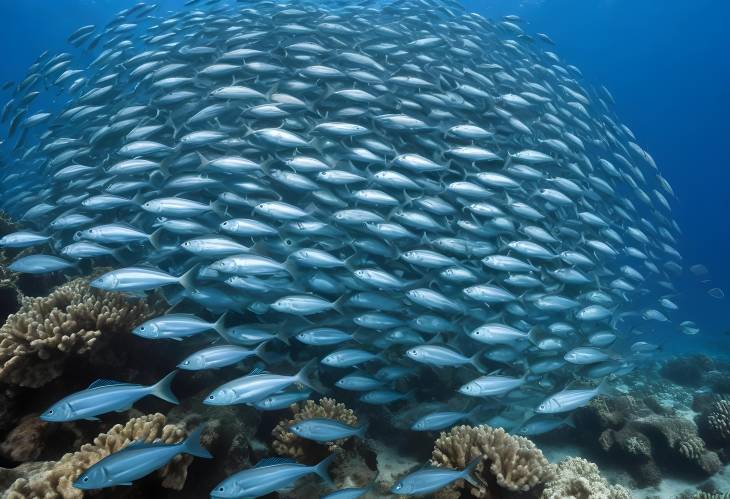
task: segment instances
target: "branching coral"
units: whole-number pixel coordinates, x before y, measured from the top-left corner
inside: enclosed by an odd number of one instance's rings
[[[484,425],[476,427],[464,426],[453,427],[451,431],[442,433],[436,441],[431,460],[433,466],[462,469],[473,459],[482,457],[483,461],[478,465],[474,473],[486,485],[478,488],[470,485],[472,495],[480,498],[493,496],[491,488],[499,488],[514,492],[527,492],[552,478],[553,468],[537,447],[527,438],[510,435],[501,428],[494,428]]]
[[[611,486],[601,475],[596,465],[582,458],[574,457],[562,461],[556,466],[554,478],[546,483],[541,499],[631,499],[631,493],[623,487],[618,485]]]
[[[102,334],[126,333],[133,327],[155,313],[154,307],[144,300],[130,299],[122,294],[106,292],[92,288],[82,279],[77,279],[59,287],[46,297],[23,299],[21,309],[15,314],[11,315],[0,329],[0,382],[29,387],[38,387],[59,376],[66,358],[71,355],[82,355],[88,353]]]
[[[83,497],[83,491],[73,487],[73,482],[84,470],[105,457],[121,449],[133,441],[142,440],[149,442],[157,440],[163,443],[177,443],[184,439],[186,432],[181,426],[166,424],[166,417],[158,413],[129,420],[125,425],[115,425],[106,433],[99,434],[92,443],[85,444],[76,452],[66,454],[49,468],[41,468],[39,472],[27,478],[19,478],[11,486],[4,496],[8,499],[24,499],[30,497],[38,497],[46,499],[75,499]],[[193,458],[187,455],[178,455],[164,468],[157,473],[163,478],[162,485],[167,488],[178,490],[182,489],[187,475],[187,469]]]
[[[272,445],[276,453],[283,456],[287,456],[297,459],[305,458],[312,459],[318,459],[322,456],[337,450],[344,444],[346,440],[340,440],[326,444],[327,453],[322,451],[323,447],[315,442],[303,439],[287,430],[291,425],[307,419],[318,418],[325,418],[334,419],[350,426],[357,426],[358,418],[351,409],[331,398],[323,398],[318,402],[307,400],[302,405],[296,404],[292,405],[293,418],[289,420],[282,420],[274,429],[272,433],[274,437]]]

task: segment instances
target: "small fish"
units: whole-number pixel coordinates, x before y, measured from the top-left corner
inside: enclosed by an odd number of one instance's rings
[[[49,255],[35,254],[37,255],[30,255],[19,258],[13,261],[8,267],[12,272],[35,274],[43,274],[66,269],[73,267],[75,264],[61,258]]]
[[[210,369],[217,369],[235,364],[253,356],[262,357],[264,348],[267,342],[265,341],[258,345],[255,349],[248,349],[244,347],[235,345],[218,345],[205,348],[190,355],[180,362],[177,367],[184,370],[195,371]]]
[[[332,483],[328,473],[328,468],[336,456],[332,454],[315,466],[307,466],[286,458],[270,458],[261,460],[252,468],[240,471],[230,476],[214,487],[209,496],[214,499],[228,499],[248,497],[258,497],[266,495],[281,489],[287,488],[298,479],[309,474],[316,474],[328,484]]]
[[[134,441],[122,449],[102,459],[83,472],[72,485],[77,489],[86,490],[100,489],[122,485],[132,485],[133,481],[137,480],[163,467],[177,455],[182,453],[203,458],[210,458],[214,457],[200,445],[200,437],[205,426],[201,426],[191,432],[186,439],[176,444],[149,443],[142,441]]]
[[[145,396],[152,395],[168,402],[175,404],[179,403],[177,399],[171,390],[171,384],[177,372],[173,371],[154,385],[147,386],[104,379],[97,380],[86,389],[75,393],[63,398],[41,414],[40,418],[45,421],[56,422],[64,422],[84,419],[89,420],[96,420],[99,415],[114,411],[121,412],[128,410],[134,403]]]
[[[479,483],[471,474],[476,466],[481,462],[482,458],[480,457],[473,460],[461,471],[444,468],[426,468],[412,473],[401,479],[391,488],[390,492],[399,495],[422,495],[435,492],[447,486],[457,480],[464,479],[475,487],[480,487]]]
[[[552,414],[571,411],[575,409],[586,405],[595,397],[600,394],[608,393],[608,387],[605,380],[594,389],[566,389],[552,395],[547,398],[536,408],[536,412],[542,414]]]
[[[367,429],[367,424],[362,424],[357,427],[351,427],[336,420],[324,418],[311,418],[295,423],[289,426],[289,430],[300,437],[322,443],[325,442],[330,442],[351,437],[363,438]]]

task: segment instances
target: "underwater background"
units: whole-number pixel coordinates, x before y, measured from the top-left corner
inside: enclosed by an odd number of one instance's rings
[[[682,231],[677,244],[683,269],[672,298],[681,311],[681,320],[693,320],[701,332],[683,335],[675,323],[661,323],[636,339],[658,345],[658,349],[636,361],[636,369],[613,382],[614,390],[575,411],[570,424],[530,438],[552,464],[577,455],[596,463],[601,473],[581,465],[567,471],[560,487],[547,471],[537,471],[532,478],[543,495],[534,495],[536,488],[507,487],[494,481],[490,492],[465,486],[436,497],[529,497],[624,498],[722,498],[730,495],[730,325],[727,296],[707,292],[714,288],[730,292],[730,224],[727,215],[730,210],[730,64],[729,3],[710,1],[549,0],[497,1],[462,0],[465,10],[499,22],[504,16],[517,15],[526,34],[547,33],[563,63],[578,66],[587,85],[605,85],[615,99],[614,110],[654,159],[676,194],[671,213]],[[36,423],[38,414],[55,401],[99,378],[114,374],[147,385],[166,375],[168,368],[145,362],[153,357],[179,360],[174,344],[154,345],[149,351],[125,352],[126,344],[117,340],[102,347],[98,361],[73,367],[37,393],[9,388],[1,399],[0,492],[10,498],[33,497],[82,497],[69,483],[77,477],[46,476],[48,465],[92,440],[102,430],[134,440],[177,442],[207,418],[219,426],[201,441],[217,459],[225,454],[225,474],[218,464],[177,457],[159,478],[145,479],[140,487],[116,487],[87,497],[206,497],[217,479],[246,468],[272,454],[288,454],[312,466],[328,455],[320,449],[286,449],[287,437],[278,425],[292,414],[288,412],[255,416],[235,412],[215,413],[187,403],[173,409],[163,402],[146,400],[136,412],[112,414],[102,427],[89,420],[57,430]],[[67,36],[83,25],[103,26],[120,10],[137,4],[133,1],[33,0],[26,2],[0,1],[0,46],[4,46],[0,80],[19,82],[42,51],[68,51]],[[349,459],[332,474],[338,488],[350,487],[369,497],[389,497],[392,484],[423,465],[439,432],[409,433],[407,427],[435,401],[424,397],[421,412],[386,412],[400,433],[385,429],[378,412],[366,411],[372,442],[342,445]],[[499,447],[507,437],[461,429],[441,444],[445,466],[462,470],[469,462],[449,461],[449,446],[461,437]],[[27,296],[45,296],[68,279],[57,273],[47,277],[20,277],[16,286]],[[358,420],[351,410],[327,400],[293,412],[337,419],[356,428]],[[151,300],[116,318],[120,324],[107,327],[117,333],[129,330],[164,309]],[[179,399],[192,398],[217,384],[209,377],[198,377],[186,387],[174,386]],[[327,493],[310,477],[279,497],[320,497]],[[183,0],[160,0],[156,14],[187,9]],[[64,292],[92,301],[93,292],[74,281]],[[520,457],[542,469],[528,444],[514,444]],[[35,103],[45,110],[62,109],[52,93],[46,93]],[[428,374],[425,382],[433,384],[452,375],[440,370]],[[279,443],[272,453],[262,436],[273,432]],[[600,490],[576,484],[587,477],[587,482],[609,481]],[[131,423],[113,433],[112,424],[135,418],[140,431]],[[16,312],[19,306],[3,304],[4,315]],[[95,55],[82,55],[75,64],[92,61]],[[626,486],[627,491],[612,490],[608,483]],[[50,487],[33,482],[33,476],[50,482]],[[9,168],[22,173],[22,162]],[[123,445],[108,444],[112,453]]]

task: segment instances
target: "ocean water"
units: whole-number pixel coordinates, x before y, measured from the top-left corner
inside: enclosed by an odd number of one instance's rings
[[[587,82],[605,85],[615,97],[615,110],[654,157],[679,198],[672,211],[683,232],[679,245],[686,267],[697,264],[706,265],[712,283],[703,283],[688,271],[679,280],[681,308],[693,312],[687,316],[703,329],[703,338],[687,338],[673,334],[665,344],[668,351],[715,349],[718,338],[726,351],[730,340],[726,301],[709,298],[707,290],[713,288],[730,289],[730,265],[726,262],[730,249],[730,225],[726,216],[730,209],[730,174],[724,166],[730,164],[730,150],[727,146],[730,122],[722,118],[730,109],[730,58],[726,57],[730,42],[726,27],[730,14],[730,4],[708,0],[688,1],[678,0],[633,2],[629,0],[602,0],[594,2],[571,0],[463,0],[467,10],[495,18],[511,14],[522,16],[528,32],[544,32],[557,42],[556,51],[564,61],[580,68]],[[118,0],[74,0],[66,2],[35,0],[31,2],[0,2],[0,17],[3,21],[0,42],[6,48],[0,68],[0,81],[19,79],[33,60],[44,50],[65,46],[67,35],[81,25],[103,23],[114,13],[137,2]],[[159,0],[160,9],[178,10],[185,3],[181,0]]]
[[[603,84],[616,101],[611,108],[636,137],[636,142],[653,157],[662,176],[670,182],[676,196],[672,201],[672,217],[680,227],[676,247],[681,254],[682,273],[673,277],[674,292],[662,287],[662,277],[643,270],[650,293],[614,293],[615,305],[607,306],[610,317],[597,322],[620,332],[618,342],[605,349],[605,363],[615,362],[620,373],[605,377],[612,388],[608,400],[622,400],[627,394],[636,398],[639,408],[621,423],[635,432],[634,422],[648,413],[696,422],[718,469],[684,475],[671,466],[662,470],[662,482],[642,482],[617,451],[603,455],[595,443],[604,430],[583,426],[596,406],[582,407],[572,413],[576,429],[560,424],[556,431],[533,438],[552,462],[579,455],[597,462],[604,476],[631,489],[634,497],[678,497],[681,492],[698,489],[730,493],[729,443],[717,443],[703,426],[712,404],[729,396],[722,380],[730,376],[730,365],[724,362],[730,355],[730,266],[727,261],[730,254],[730,148],[727,141],[730,136],[730,31],[730,3],[707,0],[688,1],[572,0],[461,0],[462,7],[497,23],[507,16],[520,16],[515,22],[530,36],[544,32],[555,42],[554,46],[516,36],[527,47],[553,51],[564,65],[575,65],[581,72],[580,84],[595,103],[601,94],[594,90]],[[408,430],[415,418],[436,410],[472,408],[471,399],[458,396],[455,388],[478,375],[468,360],[461,360],[458,369],[428,366],[419,371],[419,383],[398,383],[396,391],[411,398],[377,406],[362,404],[354,394],[331,388],[329,394],[342,400],[371,422],[369,448],[348,449],[366,456],[336,479],[337,486],[367,486],[361,479],[374,471],[362,463],[377,453],[387,465],[378,467],[382,484],[368,492],[374,497],[388,497],[385,488],[426,462],[430,445],[410,445],[410,438],[435,438],[439,432],[415,433]],[[52,54],[68,50],[74,54],[74,68],[87,66],[100,52],[82,53],[67,44],[68,35],[84,24],[103,27],[120,10],[137,4],[132,0],[34,0],[25,2],[0,1],[0,46],[5,47],[0,65],[0,82],[23,80],[29,67],[45,49]],[[603,376],[589,376],[586,369],[569,366],[547,376],[530,378],[538,394],[507,400],[508,389],[498,395],[500,410],[489,412],[489,424],[517,432],[538,406],[537,402],[563,389],[594,387]],[[85,387],[95,379],[83,380],[83,367],[67,378],[60,377],[39,391],[35,403],[24,402],[35,392],[18,390],[22,403],[12,424],[0,432],[0,440],[5,440],[22,416],[35,417],[54,402]],[[227,326],[243,317],[265,323],[271,316],[270,300],[260,299],[238,309],[213,299],[202,308],[184,300],[172,312],[196,313],[212,323],[228,308]],[[162,342],[159,366],[143,366],[129,381],[150,385],[183,357],[215,341],[209,327],[205,341],[175,342]],[[184,388],[178,379],[173,390],[193,406],[197,417],[224,418],[216,412],[202,414],[200,394],[250,370],[254,363],[248,362],[197,379]],[[536,350],[538,335],[523,339],[517,360],[476,366],[482,372],[528,380],[526,366],[551,355]],[[271,348],[274,359],[272,372],[294,373],[311,357],[323,358],[333,347],[310,349],[298,343],[289,331],[291,345],[277,344]],[[326,296],[327,322],[318,315],[274,323],[277,330],[296,326],[297,330],[335,324],[349,334],[358,328],[337,321],[351,313],[335,293]],[[368,335],[352,338],[346,346],[380,354],[394,365],[423,367],[409,361],[408,347]],[[0,179],[17,173],[0,187],[0,194],[17,194],[17,185],[32,187],[36,179],[23,174],[28,167],[9,146],[10,140],[0,148],[2,161]],[[266,456],[267,439],[279,413],[263,413],[258,429],[253,431],[245,460],[249,465]],[[190,267],[186,258],[155,256],[149,246],[133,246],[133,251],[150,251],[150,258],[123,257],[122,262],[159,265],[176,277]],[[197,457],[180,497],[205,497],[203,492],[188,483],[198,481],[209,488],[208,481],[226,476],[214,464],[204,468]],[[486,309],[498,315],[478,316],[482,322],[510,321],[526,333],[532,320],[545,322],[538,311],[531,309],[527,316],[509,316],[500,304]],[[59,112],[67,107],[65,92],[44,86],[32,109]],[[425,307],[458,328],[464,328],[464,310],[454,311],[450,302],[440,308]],[[561,355],[571,348],[585,345],[587,334],[600,330],[565,314],[584,335],[558,348]],[[397,275],[411,282],[394,289],[432,285],[435,279],[431,274],[415,275],[398,267]],[[272,245],[265,250],[277,260],[284,260],[292,281],[303,279],[286,258],[288,249]],[[159,0],[156,15],[189,10],[184,0]],[[483,347],[451,337],[448,344],[469,358]],[[331,386],[346,371],[320,367],[319,380]],[[180,417],[161,402],[142,402],[143,412],[165,411],[176,422]],[[698,381],[687,384],[673,372],[698,368],[705,371]],[[284,190],[293,197],[281,199],[304,208],[311,215],[311,198]],[[281,497],[317,497],[323,490],[304,488],[282,493]],[[0,448],[0,477],[19,461]],[[639,314],[648,309],[659,309],[671,319],[666,322],[649,321]],[[95,270],[96,259],[67,273],[72,278]],[[604,291],[616,273],[590,277]],[[134,497],[156,497],[163,489],[145,486]],[[368,359],[352,364],[373,375],[378,368]],[[691,335],[679,325],[683,321],[694,321],[701,332]],[[662,296],[677,304],[677,311],[663,309],[656,303]],[[166,292],[164,297],[175,305],[187,291]],[[46,451],[35,461],[57,459],[62,453]],[[114,414],[100,428],[129,419]],[[534,148],[540,143],[515,141],[514,147]],[[105,256],[98,267],[122,266]],[[632,350],[634,342],[647,342],[648,351]],[[99,365],[89,368],[88,376],[101,377]],[[620,232],[628,225],[618,218],[611,221]],[[55,273],[48,283],[62,283],[64,273]],[[408,314],[419,302],[413,299],[404,301]],[[430,341],[437,344],[450,334],[447,329]],[[117,489],[109,489],[104,497],[123,497]],[[83,428],[83,435],[96,435],[93,424]],[[386,258],[375,260],[387,269],[391,262]],[[506,241],[495,237],[497,248],[504,249]],[[135,366],[124,365],[123,373],[134,373]],[[195,214],[180,218],[210,221]],[[272,280],[284,289],[288,279]],[[516,299],[527,304],[527,290]],[[243,420],[248,406],[237,406]],[[349,188],[337,192],[345,198],[351,194]],[[0,139],[4,139],[8,124],[2,125]],[[115,287],[103,283],[97,286],[114,291]],[[5,206],[16,218],[15,206]],[[4,91],[1,99],[9,98],[12,91]],[[488,406],[493,400],[487,397],[480,400]],[[164,498],[175,496],[164,488]],[[227,209],[215,214],[227,218]],[[290,367],[284,356],[293,356]],[[209,157],[215,148],[204,150]],[[668,407],[666,414],[656,407]]]
[[[662,172],[671,183],[679,197],[673,213],[684,233],[679,245],[686,265],[703,264],[710,270],[711,285],[705,285],[686,272],[680,282],[682,308],[691,312],[710,344],[699,338],[686,338],[673,334],[666,341],[668,350],[717,350],[716,338],[725,354],[730,347],[726,333],[730,327],[725,300],[716,300],[706,295],[709,287],[730,288],[730,269],[726,257],[730,248],[730,226],[726,215],[730,206],[730,172],[721,166],[730,163],[730,149],[726,146],[730,123],[717,118],[730,110],[730,59],[724,56],[730,46],[730,38],[725,27],[730,15],[730,5],[724,2],[671,0],[655,1],[605,0],[586,2],[572,0],[498,1],[468,1],[464,3],[470,10],[494,16],[517,14],[526,20],[531,31],[547,33],[557,44],[555,51],[566,61],[579,67],[588,81],[605,85],[615,97],[617,113],[655,158]]]

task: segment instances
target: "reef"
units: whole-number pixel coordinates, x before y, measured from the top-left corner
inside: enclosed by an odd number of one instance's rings
[[[84,497],[84,492],[73,487],[73,482],[85,469],[114,452],[118,451],[134,441],[177,443],[183,440],[186,434],[185,427],[166,423],[166,418],[163,414],[157,413],[130,419],[125,425],[119,424],[114,426],[108,432],[99,434],[92,442],[82,445],[78,451],[66,454],[56,462],[39,463],[21,470],[12,470],[18,473],[24,472],[24,476],[19,477],[10,485],[4,497],[8,499],[22,499],[31,497],[72,499]],[[187,475],[187,469],[192,460],[192,456],[178,455],[166,466],[156,473],[162,487],[179,490],[184,486]]]
[[[554,469],[533,442],[526,438],[510,435],[501,428],[494,428],[484,425],[474,427],[465,425],[454,427],[448,432],[441,433],[435,444],[430,464],[439,467],[446,467],[454,469],[462,469],[475,458],[483,459],[474,471],[474,475],[483,485],[478,487],[468,484],[472,496],[479,498],[492,498],[503,497],[510,492],[532,492],[553,477]],[[454,489],[459,489],[466,484],[460,481],[448,490],[442,491],[439,497],[449,497]]]
[[[602,477],[596,464],[579,457],[574,457],[559,462],[554,469],[554,478],[545,484],[542,499],[631,499],[631,493],[621,485],[610,485],[604,477]]]
[[[76,279],[57,288],[46,297],[32,298],[24,297],[19,311],[9,317],[0,330],[0,382],[25,387],[37,388],[60,376],[66,363],[72,358],[98,352],[99,340],[104,336],[128,334],[132,327],[160,312],[146,300],[130,298],[120,293],[113,293],[91,288],[85,279]]]
[[[715,402],[706,409],[697,419],[700,435],[710,444],[721,450],[720,451],[724,461],[730,460],[730,399],[722,399]]]

